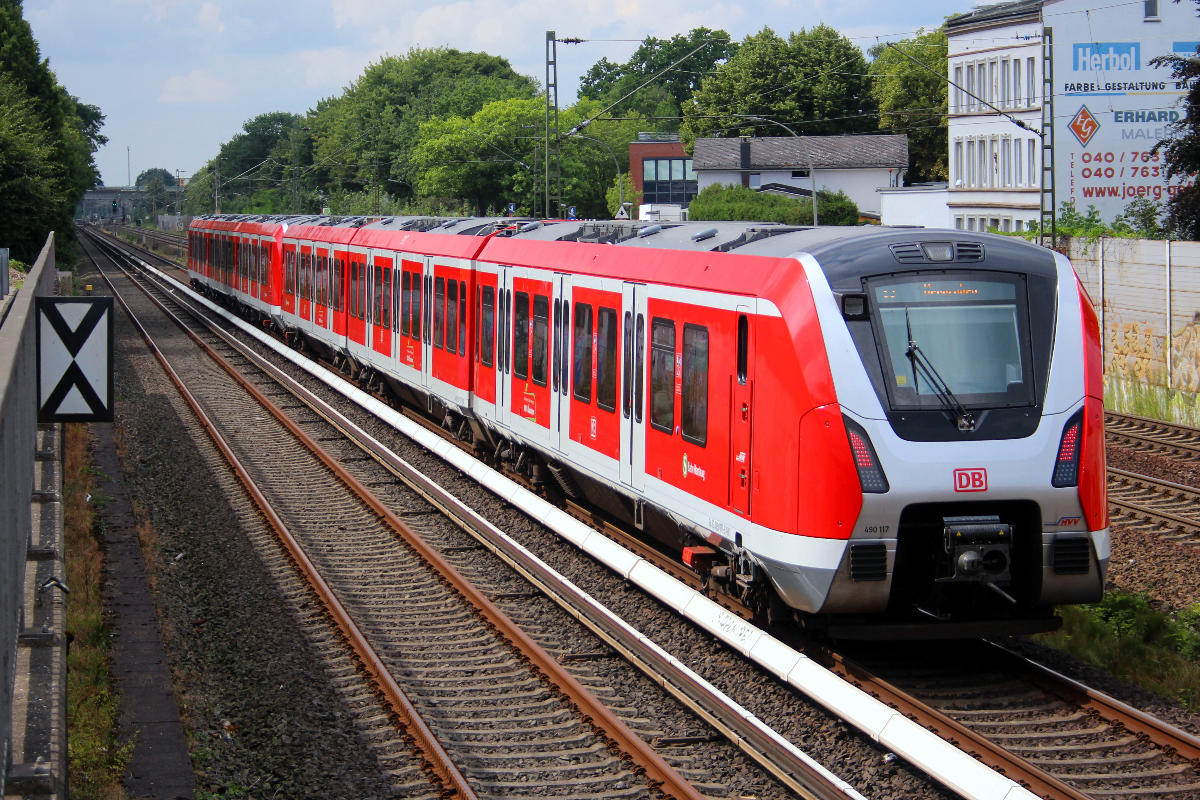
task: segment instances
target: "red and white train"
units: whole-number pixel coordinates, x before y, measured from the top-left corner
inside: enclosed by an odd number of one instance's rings
[[[1051,628],[1053,605],[1098,600],[1109,553],[1099,332],[1092,304],[1064,256],[1013,239],[970,232],[873,228],[803,228],[747,223],[662,224],[478,219],[215,216],[196,219],[190,230],[189,269],[195,286],[273,325],[293,342],[322,349],[364,385],[385,386],[401,400],[433,415],[483,455],[634,526],[727,589],[777,616],[791,608],[804,623],[922,625],[925,631]]]

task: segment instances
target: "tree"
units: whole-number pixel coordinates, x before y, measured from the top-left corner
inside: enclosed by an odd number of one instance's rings
[[[727,32],[700,27],[692,30],[686,35],[676,35],[666,40],[648,36],[625,64],[616,64],[602,57],[580,80],[579,98],[597,100],[608,106],[638,89],[641,84],[682,58],[680,63],[612,109],[613,114],[637,113],[650,117],[676,117],[682,107],[700,87],[702,79],[732,55],[736,49]],[[678,120],[658,120],[655,127],[660,130],[678,130]]]
[[[948,180],[947,81],[947,38],[943,28],[928,32],[919,31],[916,37],[898,42],[892,46],[878,45],[870,51],[874,59],[870,65],[871,93],[879,108],[878,127],[891,133],[907,134],[909,143],[909,169],[905,179],[909,183]]]
[[[1183,239],[1200,240],[1200,187],[1195,179],[1200,170],[1200,48],[1196,54],[1185,58],[1174,53],[1157,57],[1149,62],[1156,67],[1166,66],[1171,69],[1173,79],[1178,82],[1186,81],[1190,88],[1184,99],[1185,114],[1182,118],[1166,125],[1170,137],[1157,142],[1152,152],[1163,152],[1167,179],[1182,184],[1168,200],[1167,226]]]
[[[145,189],[148,185],[151,178],[157,177],[163,186],[172,186],[177,182],[172,173],[164,168],[157,167],[145,170],[139,174],[135,181],[135,187]]]
[[[802,30],[782,40],[769,27],[744,39],[730,58],[702,81],[701,87],[682,109],[685,119],[680,133],[688,148],[696,137],[738,134],[752,135],[766,127],[778,136],[778,127],[771,122],[741,118],[737,115],[759,116],[784,124],[802,134],[834,134],[864,132],[874,129],[875,104],[869,92],[866,60],[859,49],[829,26],[819,25],[809,30]]]
[[[104,117],[96,107],[82,103],[58,83],[46,60],[42,59],[28,22],[23,19],[21,4],[16,0],[0,0],[0,74],[6,77],[5,107],[19,107],[18,117],[9,130],[23,129],[35,137],[26,148],[16,148],[12,153],[39,160],[44,146],[49,148],[55,177],[51,204],[47,205],[47,196],[39,193],[5,199],[21,213],[37,215],[17,220],[5,217],[5,226],[39,228],[43,240],[50,230],[57,230],[56,254],[64,265],[70,265],[74,258],[74,229],[71,223],[75,207],[85,191],[97,184],[99,177],[92,154],[105,140],[99,132]],[[10,162],[28,175],[38,173],[42,164]],[[17,185],[27,193],[32,191],[33,184],[18,181]]]
[[[372,65],[339,97],[325,100],[308,116],[315,144],[314,159],[316,178],[329,189],[362,190],[371,186],[381,195],[387,187],[403,193],[412,182],[409,160],[422,123],[436,118],[469,117],[494,100],[535,97],[535,81],[514,71],[506,59],[486,54],[440,48],[410,50],[405,57],[387,57]]]
[[[3,245],[9,247],[14,258],[30,263],[35,260],[57,215],[65,180],[61,165],[54,158],[53,138],[37,113],[34,104],[7,75],[0,72],[0,219],[4,220]]]

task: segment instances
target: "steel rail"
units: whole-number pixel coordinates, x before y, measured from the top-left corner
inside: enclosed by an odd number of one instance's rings
[[[1162,748],[1172,750],[1182,758],[1192,762],[1193,766],[1200,770],[1200,738],[1143,712],[1115,698],[1091,688],[1080,682],[1023,656],[997,643],[989,642],[995,648],[1020,666],[1036,684],[1068,701],[1096,712],[1104,719],[1121,725],[1133,733],[1142,736]]]
[[[395,681],[330,587],[319,574],[303,549],[210,418],[173,368],[114,284],[94,260],[94,264],[145,343],[227,462],[295,563],[302,575],[330,614],[367,671],[416,743],[423,757],[451,796],[469,800],[477,800],[477,796],[404,692]],[[243,384],[260,402],[269,403],[266,398],[247,384]],[[203,343],[199,342],[220,364],[222,360]],[[165,313],[171,313],[153,300]]]
[[[1140,516],[1170,522],[1186,530],[1200,533],[1200,519],[1182,516],[1165,510],[1161,510],[1148,505],[1133,502],[1113,496],[1114,491],[1120,491],[1121,487],[1110,487],[1108,500],[1110,505]],[[1108,468],[1108,474],[1124,481],[1135,482],[1155,488],[1190,496],[1200,501],[1200,490],[1184,485],[1114,468]]]
[[[590,717],[593,725],[628,758],[646,772],[647,777],[668,797],[690,800],[703,800],[703,796],[581,684],[551,655],[540,646],[372,493],[313,440],[292,420],[205,343],[181,320],[147,292],[148,296],[167,314],[220,366],[250,393],[400,537],[491,624],[496,631],[519,651],[567,698],[584,714]]]
[[[1175,424],[1142,416],[1110,412],[1106,412],[1106,435],[1114,439],[1127,439],[1152,445],[1156,449],[1178,450],[1200,457],[1200,429]],[[1194,441],[1173,441],[1171,436],[1189,437]],[[1131,424],[1140,426],[1140,430],[1127,430],[1124,426]],[[1155,429],[1161,433],[1156,435],[1150,431]]]

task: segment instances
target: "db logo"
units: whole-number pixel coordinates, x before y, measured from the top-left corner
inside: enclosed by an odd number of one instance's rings
[[[954,470],[954,487],[956,492],[978,492],[987,490],[987,479],[986,468],[960,468]]]

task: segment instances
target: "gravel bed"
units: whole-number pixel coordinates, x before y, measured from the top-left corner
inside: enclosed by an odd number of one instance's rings
[[[382,761],[372,740],[391,726],[365,730],[352,708],[376,701],[360,692],[353,662],[328,658],[338,643],[306,639],[303,622],[322,615],[308,596],[279,584],[289,565],[268,555],[274,540],[130,324],[122,311],[116,320],[115,429],[129,493],[146,525],[143,544],[186,729],[198,792],[224,796],[314,798],[431,796],[416,764]],[[89,263],[80,275],[102,287]]]

